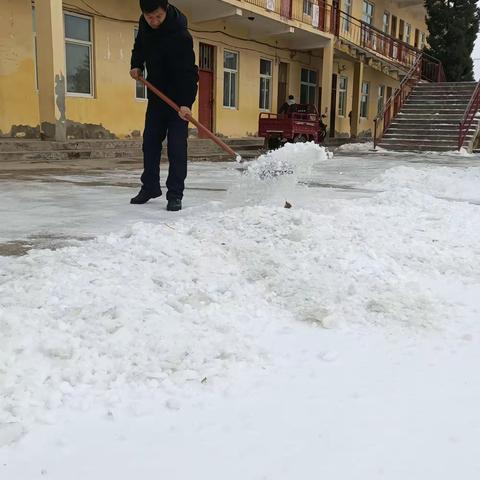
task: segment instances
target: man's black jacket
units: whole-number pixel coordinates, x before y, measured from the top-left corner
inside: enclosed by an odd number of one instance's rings
[[[195,57],[192,38],[187,29],[187,18],[176,8],[169,4],[167,11],[167,15],[165,20],[158,29],[151,29],[142,14],[139,23],[139,29],[132,52],[131,68],[147,68],[148,80],[179,105],[191,107],[195,100],[197,92],[198,70],[195,64]],[[153,93],[149,92],[149,99],[158,99]]]

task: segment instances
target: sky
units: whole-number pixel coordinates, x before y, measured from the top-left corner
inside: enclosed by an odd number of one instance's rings
[[[474,71],[476,81],[480,80],[480,39],[478,36],[477,39],[474,49],[472,53],[472,57],[474,61]]]

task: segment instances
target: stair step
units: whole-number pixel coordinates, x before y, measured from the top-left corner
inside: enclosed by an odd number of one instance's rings
[[[392,138],[408,140],[409,141],[434,141],[438,140],[447,141],[454,141],[458,139],[458,132],[453,134],[445,135],[431,134],[427,135],[423,134],[406,133],[399,131],[389,131],[383,135],[383,138],[393,139]],[[473,138],[473,133],[471,134],[467,134],[467,138]]]
[[[421,120],[438,120],[455,121],[455,120],[459,123],[463,118],[463,114],[453,113],[421,113],[399,112],[398,118],[406,119],[410,119],[411,121],[415,121],[416,119]]]
[[[451,125],[424,125],[420,126],[407,123],[401,124],[393,123],[389,126],[388,131],[408,132],[422,134],[422,133],[429,134],[443,134],[451,132],[458,132],[459,128],[459,124]],[[470,132],[475,132],[476,128],[475,126],[471,126],[469,129]]]
[[[451,148],[447,148],[434,146],[422,146],[400,145],[385,145],[380,142],[379,147],[384,149],[388,151],[421,152],[439,152],[458,151],[458,144]]]
[[[449,93],[445,94],[437,93],[420,92],[415,90],[409,95],[408,99],[414,98],[423,99],[433,100],[438,99],[447,99],[451,100],[460,99],[462,100],[471,98],[471,93],[469,92],[462,93],[458,92]]]
[[[396,143],[404,145],[414,145],[412,146],[419,145],[456,145],[458,141],[458,138],[453,140],[441,140],[437,139],[433,140],[426,140],[422,141],[416,140],[411,140],[407,138],[399,138],[397,137],[393,138],[389,138],[383,137],[382,140],[383,143]]]
[[[401,113],[407,114],[417,114],[424,115],[429,114],[436,115],[434,114],[445,115],[461,115],[463,116],[465,112],[465,108],[443,108],[441,107],[433,108],[430,106],[425,106],[425,108],[420,108],[416,106],[410,106],[406,105],[401,109]]]
[[[465,110],[469,102],[463,102],[444,100],[440,100],[435,102],[431,101],[419,100],[411,101],[410,99],[404,104],[403,108],[409,107],[410,108],[428,109],[429,108],[438,108],[449,109],[449,108]]]
[[[72,151],[102,151],[106,150],[125,151],[129,150],[134,151],[142,148],[142,139],[116,140],[79,140],[63,142],[32,140],[4,139],[0,139],[0,152],[33,152]],[[256,137],[241,139],[224,139],[225,143],[229,144],[234,148],[250,148],[263,147],[264,139]],[[209,139],[189,138],[189,148],[200,149],[204,149],[216,151],[220,148]]]

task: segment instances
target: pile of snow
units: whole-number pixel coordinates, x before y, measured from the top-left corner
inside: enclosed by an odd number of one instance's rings
[[[276,340],[299,321],[322,328],[381,328],[390,331],[407,328],[416,332],[428,329],[459,329],[459,323],[474,318],[478,305],[458,301],[456,293],[472,288],[472,298],[478,298],[473,289],[480,281],[480,272],[474,259],[480,257],[480,209],[473,205],[444,201],[418,191],[391,186],[393,190],[360,200],[332,202],[330,207],[301,209],[253,205],[185,216],[171,225],[138,224],[128,230],[57,251],[33,251],[26,257],[4,263],[0,278],[0,331],[3,337],[0,352],[0,424],[27,424],[39,420],[48,421],[52,412],[64,405],[87,410],[98,402],[109,406],[151,395],[154,391],[173,392],[180,388],[201,388],[202,381],[221,382],[246,365],[268,366]],[[249,172],[264,172],[263,161],[293,169],[285,149],[262,158]],[[316,161],[326,158],[319,147],[294,145],[295,150]],[[7,437],[14,437],[24,429],[10,426]]]
[[[377,146],[375,150],[374,145],[371,141],[369,142],[364,142],[346,143],[338,147],[336,150],[337,153],[370,153],[374,151],[379,152],[385,152],[387,151]]]
[[[314,165],[331,157],[326,148],[318,145],[313,142],[305,143],[288,143],[280,149],[271,151],[259,157],[248,164],[247,175],[255,179],[268,180],[286,174],[291,175],[291,179],[295,180],[301,177],[308,176],[311,172]]]
[[[368,188],[383,190],[391,190],[399,188],[406,188],[436,196],[457,199],[475,199],[480,200],[480,167],[470,167],[466,168],[454,167],[441,167],[437,166],[427,167],[415,167],[399,166],[388,170],[372,181],[367,184]]]
[[[282,148],[263,154],[254,161],[247,163],[247,168],[239,182],[228,191],[228,205],[232,206],[243,205],[257,205],[277,199],[279,202],[281,198],[290,198],[297,186],[298,180],[302,178],[308,178],[315,166],[333,157],[332,153],[325,148],[312,142],[305,143],[288,143]]]

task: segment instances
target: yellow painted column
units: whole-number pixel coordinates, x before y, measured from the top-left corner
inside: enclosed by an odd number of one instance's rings
[[[353,92],[352,105],[351,128],[351,134],[352,138],[356,138],[358,134],[360,118],[360,107],[361,91],[363,79],[364,64],[361,62],[356,62],[354,65]]]
[[[49,140],[66,141],[66,118],[65,95],[66,90],[64,26],[62,4],[62,0],[36,0],[36,7],[38,54],[38,77],[40,126],[42,138]]]
[[[331,103],[332,86],[333,64],[334,50],[333,41],[331,40],[323,49],[322,72],[322,100],[321,98],[322,113],[329,115],[330,111]]]

